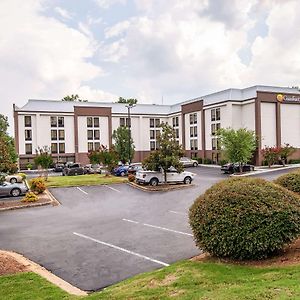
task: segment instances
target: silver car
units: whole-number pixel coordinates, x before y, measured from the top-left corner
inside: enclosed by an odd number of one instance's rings
[[[185,167],[197,167],[198,165],[198,164],[197,160],[194,160],[187,157],[182,157],[181,156],[180,161],[183,165]]]
[[[6,182],[2,182],[4,183],[0,183],[0,195],[1,197],[5,197],[10,196],[17,197],[21,195],[26,194],[29,190],[29,189],[26,184],[12,183]]]

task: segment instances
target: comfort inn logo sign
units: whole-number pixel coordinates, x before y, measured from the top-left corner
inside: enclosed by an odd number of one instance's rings
[[[299,102],[300,104],[300,96],[289,95],[277,94],[276,99],[277,97],[277,101],[281,102],[281,103],[286,101],[291,102]]]

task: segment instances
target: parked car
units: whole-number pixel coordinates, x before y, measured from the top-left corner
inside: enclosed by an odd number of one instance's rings
[[[185,167],[197,167],[198,165],[198,164],[197,160],[191,159],[187,157],[182,157],[181,156],[180,161],[183,165]]]
[[[221,171],[222,171],[226,174],[232,174],[240,171],[239,164],[237,163],[228,163],[226,164],[221,166]],[[243,172],[247,172],[254,171],[254,166],[252,165],[247,164],[243,164],[242,166],[242,170]]]
[[[129,166],[120,166],[116,167],[113,171],[113,174],[116,176],[124,176],[128,175],[128,170]]]
[[[6,196],[4,197],[10,196],[17,197],[21,195],[26,194],[29,190],[26,184],[15,183],[3,182],[4,183],[0,183],[0,196]]]
[[[78,163],[74,163],[72,164],[67,164],[63,170],[62,176],[72,176],[81,175],[85,174],[84,168]]]
[[[100,165],[98,164],[89,164],[84,167],[85,173],[86,174],[100,174],[102,173],[102,169]]]
[[[143,170],[143,168],[142,163],[131,163],[133,164],[129,165],[128,170],[128,174],[131,174],[136,175],[137,171],[139,171]]]
[[[63,163],[56,163],[53,170],[55,172],[62,172],[65,166]]]
[[[160,183],[164,182],[164,173],[161,171],[138,171],[136,174],[136,182],[140,184],[149,184],[153,186],[157,186]],[[170,168],[167,172],[167,182],[170,183],[178,183],[191,184],[191,183],[196,175],[197,174],[191,173],[193,172],[184,171],[180,173],[175,169],[174,168]]]
[[[5,181],[8,182],[13,183],[11,184],[16,183],[22,183],[23,179],[20,175],[14,174],[16,175],[8,175],[5,173],[1,173],[0,176],[1,176],[5,177]]]

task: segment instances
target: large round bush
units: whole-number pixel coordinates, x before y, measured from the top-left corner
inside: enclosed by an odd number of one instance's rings
[[[280,185],[285,188],[293,192],[300,194],[300,172],[298,169],[298,171],[285,174],[281,176],[274,181],[275,183]]]
[[[191,207],[189,215],[191,228],[192,228],[197,246],[201,249],[210,253],[218,257],[225,257],[237,259],[262,259],[281,249],[287,244],[300,235],[300,200],[296,195],[277,185],[261,179],[256,179],[244,178],[242,179],[230,179],[219,182],[206,191],[206,193],[198,198]]]

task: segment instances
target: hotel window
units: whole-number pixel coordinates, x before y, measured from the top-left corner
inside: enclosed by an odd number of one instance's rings
[[[25,141],[31,141],[32,139],[32,130],[25,130]]]
[[[211,125],[211,134],[214,135],[215,135],[217,131],[221,128],[221,124],[219,123],[214,123],[212,124]]]
[[[150,149],[151,151],[155,150],[155,141],[150,141]]]
[[[155,127],[160,127],[160,119],[155,119]]]
[[[160,135],[160,130],[156,130],[156,139],[158,139]]]
[[[120,126],[122,127],[126,127],[124,126],[128,127],[129,125],[129,119],[127,118],[122,117],[121,119],[120,117]]]
[[[197,124],[197,113],[193,113],[191,114],[190,115],[190,124]]]
[[[150,139],[155,139],[155,131],[154,130],[150,130]]]
[[[100,126],[99,117],[94,117],[93,122],[94,120],[94,127],[99,128]]]
[[[93,140],[93,130],[87,130],[87,136],[88,140]]]
[[[150,128],[154,128],[154,119],[150,118]]]
[[[94,130],[94,140],[100,140],[100,131],[98,130]]]
[[[65,131],[64,130],[60,130],[58,131],[59,135],[58,133],[59,137],[59,140],[65,140]]]
[[[88,142],[88,152],[93,151],[93,142]]]
[[[217,140],[218,139],[214,138],[212,140],[212,150],[216,150],[217,148]]]
[[[26,143],[25,146],[25,153],[28,154],[32,154],[32,144]]]
[[[57,143],[51,143],[51,153],[56,154],[58,153],[58,150]]]
[[[59,153],[65,153],[65,143],[59,143]]]
[[[216,108],[218,109],[212,109],[211,112],[211,121],[220,121],[221,114],[220,113],[220,108]]]
[[[190,137],[194,137],[194,132],[193,127],[190,127]]]
[[[198,141],[195,139],[191,140],[190,141],[190,146],[191,150],[198,150]]]
[[[100,148],[100,142],[95,142],[94,144],[94,148],[97,152]]]
[[[57,130],[51,130],[51,140],[57,140]]]
[[[173,127],[178,127],[179,125],[179,117],[173,117],[172,120]]]
[[[87,127],[93,127],[93,121],[92,117],[87,117]]]
[[[24,123],[25,127],[31,127],[32,126],[31,123],[31,116],[25,116],[24,119]]]
[[[175,129],[175,136],[177,140],[179,137],[179,129],[177,129],[179,128]]]
[[[57,127],[57,117],[52,117],[50,118],[51,126],[52,127]]]
[[[64,127],[64,117],[58,117],[58,127]]]

